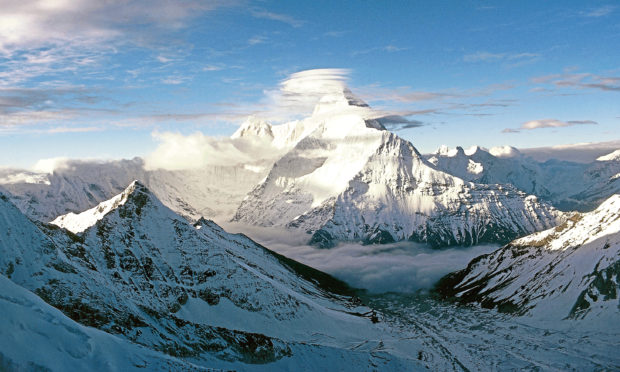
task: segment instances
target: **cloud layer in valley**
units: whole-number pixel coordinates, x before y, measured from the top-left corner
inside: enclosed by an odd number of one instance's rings
[[[490,253],[499,246],[484,246],[464,247],[436,250],[424,244],[409,242],[379,245],[365,245],[353,243],[342,243],[331,249],[321,249],[306,245],[308,235],[294,235],[290,232],[274,228],[265,228],[228,223],[222,223],[229,232],[242,232],[275,251],[286,256],[330,274],[346,282],[353,287],[366,289],[373,293],[392,292],[403,292],[410,293],[431,289],[440,278],[451,272],[465,268],[472,259],[480,255]]]

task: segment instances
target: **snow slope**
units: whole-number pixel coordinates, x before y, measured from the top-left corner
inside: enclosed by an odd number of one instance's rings
[[[32,293],[12,282],[4,276],[0,274],[0,360],[0,370],[7,371],[36,370],[57,371],[117,370],[121,371],[154,370],[208,370],[197,366],[161,353],[156,352],[96,329],[83,326],[70,319]]]
[[[273,364],[271,370],[286,369],[303,361],[310,363],[330,363],[364,369],[379,363],[389,369],[416,370],[422,367],[415,359],[392,354],[389,350],[370,353],[348,349],[351,344],[381,339],[386,331],[371,321],[372,311],[349,296],[352,292],[346,285],[322,273],[271,252],[242,235],[229,235],[211,221],[201,220],[193,226],[166,207],[141,183],[134,182],[117,199],[125,203],[106,202],[100,207],[59,221],[84,231],[77,235],[50,225],[32,223],[4,197],[0,200],[0,271],[14,282],[30,290],[77,322],[108,332],[156,351],[191,360],[196,364],[231,369],[254,369],[254,365]],[[99,212],[107,208],[108,212],[101,217]]]
[[[496,308],[502,311],[526,314],[537,319],[587,319],[605,324],[612,321],[617,323],[620,319],[620,303],[618,299],[620,288],[620,193],[611,197],[594,211],[584,214],[575,214],[562,225],[514,241],[497,251],[474,259],[465,270],[451,274],[443,279],[437,290],[466,302],[480,302],[483,307]]]
[[[330,96],[327,102],[338,102],[330,106],[320,102],[314,115],[305,121],[315,123],[315,129],[301,140],[274,165],[266,178],[248,194],[235,214],[234,221],[263,226],[284,226],[312,234],[311,242],[327,247],[337,240],[360,240],[372,243],[409,239],[430,243],[436,246],[504,241],[556,225],[561,219],[561,214],[549,206],[508,186],[472,184],[438,170],[424,159],[410,143],[385,130],[378,121],[364,119],[359,110],[370,109],[350,98],[351,92],[343,92],[340,100]],[[353,106],[345,105],[350,101],[355,102]]]
[[[464,150],[460,147],[449,149],[443,146],[434,153],[426,156],[427,160],[439,169],[468,181],[486,184],[510,184],[529,194],[533,194],[565,211],[575,210],[584,211],[591,211],[607,198],[615,193],[620,192],[620,160],[617,156],[618,151],[599,158],[595,162],[588,164],[551,160],[541,163],[523,155],[517,149],[509,147],[486,150],[477,146]]]

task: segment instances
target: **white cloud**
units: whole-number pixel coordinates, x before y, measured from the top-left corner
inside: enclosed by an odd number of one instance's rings
[[[608,5],[593,9],[587,12],[581,13],[585,16],[588,17],[592,17],[596,18],[605,16],[611,13],[615,10],[616,7]]]
[[[267,37],[261,36],[254,36],[248,40],[248,44],[251,45],[256,45],[265,43],[268,40]]]
[[[514,67],[533,62],[539,59],[540,55],[536,53],[525,52],[519,53],[493,53],[485,51],[480,51],[463,56],[463,61],[472,63],[479,62],[500,62],[498,61],[507,62],[506,67]]]
[[[594,125],[599,124],[595,121],[591,120],[579,120],[563,121],[556,119],[541,119],[535,120],[524,122],[519,129],[506,128],[501,133],[517,133],[521,130],[531,130],[543,128],[557,128],[568,127],[578,125]]]
[[[520,129],[524,129],[528,130],[542,128],[550,128],[567,127],[576,125],[587,124],[598,124],[594,121],[590,120],[566,121],[562,121],[555,119],[541,119],[539,120],[534,120],[523,123]]]
[[[54,127],[44,131],[46,132],[44,133],[82,133],[100,131],[104,129],[100,127],[72,127],[62,126],[60,127]]]
[[[164,63],[168,63],[174,61],[174,59],[172,58],[166,57],[162,55],[158,55],[156,58],[159,62]]]
[[[198,132],[188,135],[183,135],[179,133],[165,132],[153,132],[152,136],[159,144],[155,151],[145,157],[145,169],[150,170],[156,169],[177,170],[202,168],[208,165],[217,165],[224,166],[240,164],[252,164],[267,160],[273,160],[281,155],[280,150],[271,146],[269,142],[253,139],[240,138],[236,139],[210,137]]]
[[[500,53],[480,52],[480,51],[475,53],[466,55],[462,58],[465,62],[469,62],[490,61],[495,61],[503,59],[506,55],[504,53]]]
[[[212,1],[195,1],[171,2],[164,0],[156,0],[145,3],[141,1],[128,1],[50,0],[44,1],[22,0],[2,0],[0,16],[0,50],[7,52],[22,48],[31,49],[53,44],[91,44],[121,36],[126,37],[139,34],[141,30],[156,28],[166,30],[182,28],[187,20],[205,11],[211,10],[222,4]]]
[[[223,67],[212,65],[208,65],[204,67],[203,66],[202,71],[219,71],[223,69]]]
[[[255,18],[259,18],[282,22],[296,28],[303,26],[305,23],[305,21],[297,19],[289,15],[279,13],[271,12],[264,10],[254,10],[251,13]]]
[[[191,80],[189,77],[184,76],[180,76],[176,75],[178,76],[171,76],[166,78],[161,81],[163,84],[170,85],[178,85],[183,84]]]
[[[539,161],[545,161],[551,159],[555,159],[585,163],[591,162],[601,156],[606,155],[620,148],[620,140],[613,141],[580,143],[559,145],[546,147],[530,148],[519,148],[522,153]]]
[[[193,0],[175,2],[164,0],[154,0],[147,3],[137,0],[122,1],[56,0],[37,1],[31,0],[0,0],[0,57],[5,58],[0,74],[0,83],[8,87],[40,76],[55,75],[68,71],[75,71],[88,66],[101,65],[107,55],[117,53],[119,49],[129,44],[141,46],[154,46],[167,47],[167,38],[175,31],[188,25],[190,20],[205,12],[225,4],[215,1],[205,1]],[[163,63],[169,62],[170,58],[159,55],[158,60]]]
[[[306,245],[309,236],[305,234],[298,235],[281,229],[246,226],[234,223],[224,223],[224,227],[230,232],[242,232],[279,253],[330,274],[357,288],[363,288],[375,293],[394,291],[408,293],[429,289],[442,277],[451,272],[464,269],[473,258],[495,250],[499,246],[478,246],[466,248],[462,247],[438,250],[429,248],[427,245],[409,242],[380,245],[363,245],[355,243],[342,243],[331,249],[321,249]]]
[[[47,173],[51,174],[57,170],[68,169],[70,160],[65,157],[56,157],[52,158],[42,159],[36,162],[36,163],[32,168],[33,171],[43,173]]]
[[[293,73],[279,84],[278,89],[265,91],[266,99],[263,106],[265,111],[263,115],[273,121],[281,121],[290,119],[296,116],[305,115],[311,112],[315,106],[323,96],[343,91],[347,86],[347,81],[351,70],[344,69],[328,68],[326,69],[319,69],[309,70]]]
[[[594,89],[610,92],[620,92],[620,77],[614,76],[603,76],[590,73],[567,73],[563,74],[554,74],[532,78],[531,81],[537,84],[551,84],[558,88]]]
[[[355,56],[367,54],[380,51],[390,53],[398,52],[407,50],[410,48],[404,47],[399,47],[394,45],[390,45],[392,44],[381,47],[374,47],[366,49],[353,51],[351,56]]]

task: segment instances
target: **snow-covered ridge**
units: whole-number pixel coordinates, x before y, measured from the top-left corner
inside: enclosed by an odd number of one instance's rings
[[[72,213],[60,216],[50,222],[50,223],[66,229],[74,233],[79,233],[94,225],[98,221],[102,219],[106,214],[115,209],[126,202],[130,194],[134,193],[138,189],[144,189],[144,186],[135,180],[128,186],[126,190],[110,199],[99,204],[95,207],[78,214]]]
[[[618,149],[606,155],[601,156],[596,159],[598,161],[619,161],[620,159],[620,149]]]
[[[542,200],[564,211],[578,210],[584,212],[593,210],[607,198],[620,191],[620,158],[616,152],[602,157],[590,164],[551,160],[542,163],[523,155],[517,150],[508,146],[487,150],[477,146],[465,151],[459,147],[452,149],[442,145],[435,153],[426,155],[427,160],[440,170],[467,181],[486,184],[511,184],[521,191],[538,196]]]
[[[203,366],[239,369],[239,363],[245,363],[243,369],[254,369],[253,365],[269,365],[269,370],[290,370],[291,365],[324,359],[335,365],[356,365],[363,369],[373,364],[375,355],[356,350],[349,350],[350,345],[382,339],[386,329],[373,323],[372,311],[350,296],[353,292],[345,284],[325,274],[274,253],[243,236],[229,234],[212,222],[200,219],[195,226],[166,207],[142,184],[135,182],[123,192],[124,203],[104,203],[114,206],[91,226],[76,235],[50,225],[33,223],[20,213],[4,196],[0,197],[0,272],[17,284],[33,292],[77,322],[114,334],[121,338],[170,355],[182,355]],[[377,357],[397,370],[414,370],[421,367],[416,359],[380,351]]]
[[[575,214],[560,226],[516,240],[493,253],[474,259],[465,270],[450,275],[443,279],[439,286],[439,291],[467,302],[476,301],[489,308],[497,307],[501,311],[525,314],[541,319],[586,318],[599,322],[620,320],[618,295],[620,291],[618,276],[620,272],[620,194],[615,194],[593,211],[585,214]]]
[[[123,371],[164,370],[207,370],[207,369],[149,349],[105,332],[79,324],[48,304],[31,292],[15,284],[0,274],[0,327],[4,335],[0,339],[0,365],[3,370],[35,370],[58,371],[79,370],[84,371],[105,366],[116,368]]]
[[[250,137],[252,136],[273,139],[272,126],[266,121],[256,117],[250,116],[231,136],[231,138],[234,139],[245,137]]]

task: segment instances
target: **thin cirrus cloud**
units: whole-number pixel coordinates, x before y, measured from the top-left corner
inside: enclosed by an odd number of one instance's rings
[[[390,44],[380,47],[375,47],[361,50],[357,50],[352,52],[351,55],[354,56],[362,55],[380,51],[383,52],[392,53],[404,51],[410,49],[406,47],[401,47]]]
[[[524,52],[522,53],[493,53],[485,51],[479,51],[474,53],[465,55],[463,58],[463,61],[472,63],[477,62],[490,62],[505,61],[514,63],[518,63],[526,61],[532,61],[538,59],[541,55],[537,53]]]
[[[563,74],[554,74],[532,78],[531,81],[536,84],[548,85],[557,89],[567,89],[571,88],[576,89],[593,89],[610,92],[620,92],[620,77],[616,76],[606,76],[589,73],[565,73]],[[537,87],[544,90],[546,88]]]
[[[248,40],[248,44],[251,45],[255,45],[262,44],[266,42],[267,42],[268,38],[263,36],[254,36]]]
[[[303,20],[298,19],[289,15],[278,13],[268,11],[260,9],[255,9],[251,11],[252,16],[256,18],[266,19],[274,21],[282,22],[296,28],[303,26],[306,22]]]
[[[599,124],[595,121],[591,120],[579,120],[563,121],[556,119],[540,119],[536,120],[528,121],[522,124],[520,128],[516,129],[511,128],[507,128],[502,131],[502,133],[517,133],[523,130],[531,130],[545,128],[557,128],[568,127],[578,125],[594,125]]]
[[[163,64],[173,62],[177,57],[171,57],[166,41],[174,32],[188,26],[197,16],[223,6],[233,6],[235,2],[225,4],[218,1],[204,1],[192,0],[180,2],[170,2],[166,0],[155,0],[146,5],[141,1],[109,1],[101,2],[81,0],[65,1],[0,0],[0,57],[3,61],[0,65],[0,128],[4,132],[15,132],[18,126],[29,126],[28,131],[35,130],[29,127],[42,124],[57,125],[61,121],[83,119],[95,111],[102,112],[102,106],[94,105],[104,99],[97,87],[100,81],[113,78],[107,72],[112,66],[106,63],[108,57],[115,55],[129,45],[158,51],[156,61]],[[187,77],[172,74],[161,79],[161,83],[174,85],[187,81]],[[79,77],[79,84],[74,81],[75,77]]]
[[[608,5],[604,6],[603,6],[596,8],[590,10],[590,11],[584,12],[581,14],[586,17],[597,18],[606,16],[610,14],[614,11],[616,7]]]
[[[27,88],[0,87],[0,128],[14,132],[18,127],[35,125],[47,122],[58,122],[97,112],[99,114],[114,114],[113,110],[96,110],[89,107],[90,104],[96,103],[101,99],[97,95],[97,90],[80,87],[67,87]]]

